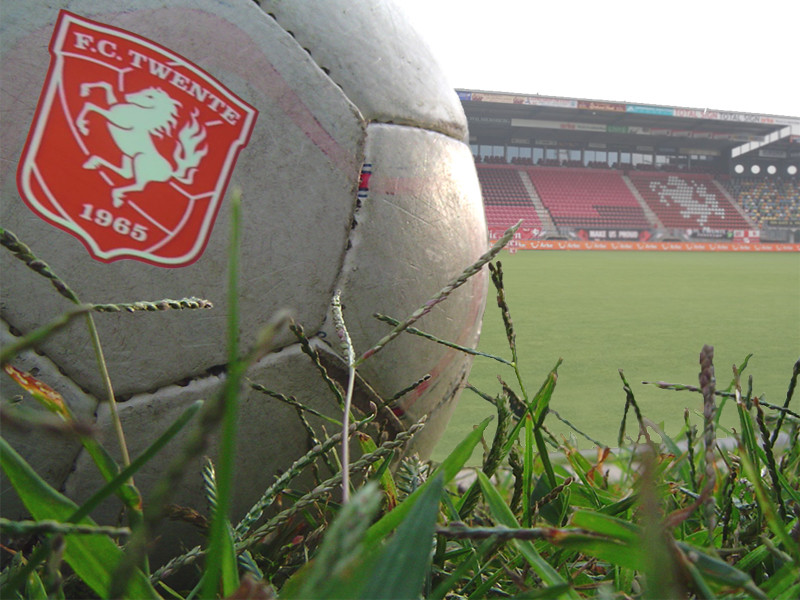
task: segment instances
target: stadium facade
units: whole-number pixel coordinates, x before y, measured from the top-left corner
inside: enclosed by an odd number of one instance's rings
[[[469,141],[477,166],[492,238],[522,218],[517,240],[520,247],[538,247],[518,242],[547,240],[655,242],[730,243],[800,243],[800,118],[705,109],[457,89],[469,123]]]

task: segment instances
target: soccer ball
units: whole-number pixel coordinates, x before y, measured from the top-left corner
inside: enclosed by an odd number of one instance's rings
[[[195,400],[211,398],[221,388],[226,360],[227,270],[230,218],[225,199],[228,182],[242,189],[240,347],[251,348],[260,329],[278,309],[290,309],[333,376],[341,380],[345,365],[329,312],[333,294],[340,289],[344,315],[356,352],[366,351],[391,328],[371,316],[377,312],[403,320],[486,251],[488,236],[462,108],[427,48],[397,8],[385,2],[271,2],[192,0],[144,0],[126,4],[63,0],[59,2],[20,2],[4,6],[2,29],[2,199],[0,225],[22,239],[84,302],[114,303],[196,296],[213,302],[213,310],[178,310],[94,315],[131,456],[139,454]],[[448,421],[472,363],[467,355],[417,337],[401,336],[360,367],[360,396],[389,398],[428,373],[432,378],[399,400],[396,416],[405,427],[428,414],[427,425],[412,443],[415,451],[428,455]],[[241,395],[233,513],[240,517],[281,471],[309,449],[309,437],[294,408],[248,387]],[[116,451],[104,388],[85,322],[79,319],[12,363],[59,391],[78,416],[94,423],[101,443]],[[3,344],[46,323],[72,305],[6,250],[1,253]],[[284,332],[279,350],[264,357],[247,372],[247,379],[335,417],[341,412],[325,382],[292,333]],[[44,478],[76,500],[84,499],[102,483],[91,460],[74,440],[26,435],[6,427],[2,433]],[[419,328],[467,347],[477,343],[486,293],[486,276],[480,272],[417,323]],[[173,501],[205,511],[199,458],[194,471],[187,474]],[[180,437],[135,477],[145,497],[185,437]],[[2,496],[3,516],[20,519],[26,512],[4,478]],[[3,401],[36,405],[3,373]],[[110,501],[93,516],[112,523],[120,507]],[[183,536],[182,525],[175,525],[168,535]],[[309,419],[320,434],[325,421]]]

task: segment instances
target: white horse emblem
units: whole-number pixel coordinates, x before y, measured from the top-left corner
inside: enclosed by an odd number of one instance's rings
[[[657,181],[650,183],[650,189],[658,194],[660,202],[665,205],[677,204],[680,208],[679,212],[682,217],[686,218],[697,217],[697,222],[701,227],[705,226],[710,216],[715,215],[725,219],[725,211],[720,205],[716,196],[704,185],[693,181],[689,182],[675,176],[669,176],[666,184]]]
[[[86,101],[75,122],[80,133],[85,136],[89,135],[87,115],[92,112],[100,114],[107,122],[108,131],[122,154],[119,166],[97,155],[91,155],[82,166],[86,169],[95,170],[102,166],[133,182],[128,185],[117,187],[111,191],[113,207],[121,207],[126,193],[142,191],[149,182],[164,182],[174,179],[185,184],[191,184],[196,170],[202,159],[208,152],[208,146],[199,147],[206,138],[206,130],[197,123],[198,110],[192,113],[191,120],[178,132],[173,157],[175,166],[161,154],[155,145],[152,136],[160,137],[171,136],[172,130],[177,124],[176,116],[181,103],[171,97],[160,88],[150,87],[124,96],[125,102],[118,102],[111,85],[107,82],[83,83],[80,89],[80,97],[88,97],[93,88],[105,89],[108,109]]]

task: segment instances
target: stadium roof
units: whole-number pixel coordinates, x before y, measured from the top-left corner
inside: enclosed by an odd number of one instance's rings
[[[715,110],[597,100],[458,89],[458,93],[469,121],[471,141],[483,144],[531,143],[554,142],[561,144],[573,142],[584,146],[594,143],[610,148],[649,149],[730,157],[757,151],[773,158],[795,159],[800,156],[800,118]]]

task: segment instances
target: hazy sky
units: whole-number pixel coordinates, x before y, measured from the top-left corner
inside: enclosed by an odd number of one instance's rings
[[[796,0],[761,0],[746,3],[715,0],[669,0],[664,2],[635,0],[396,0],[433,48],[454,87],[463,88],[738,111],[800,117],[800,3]]]

